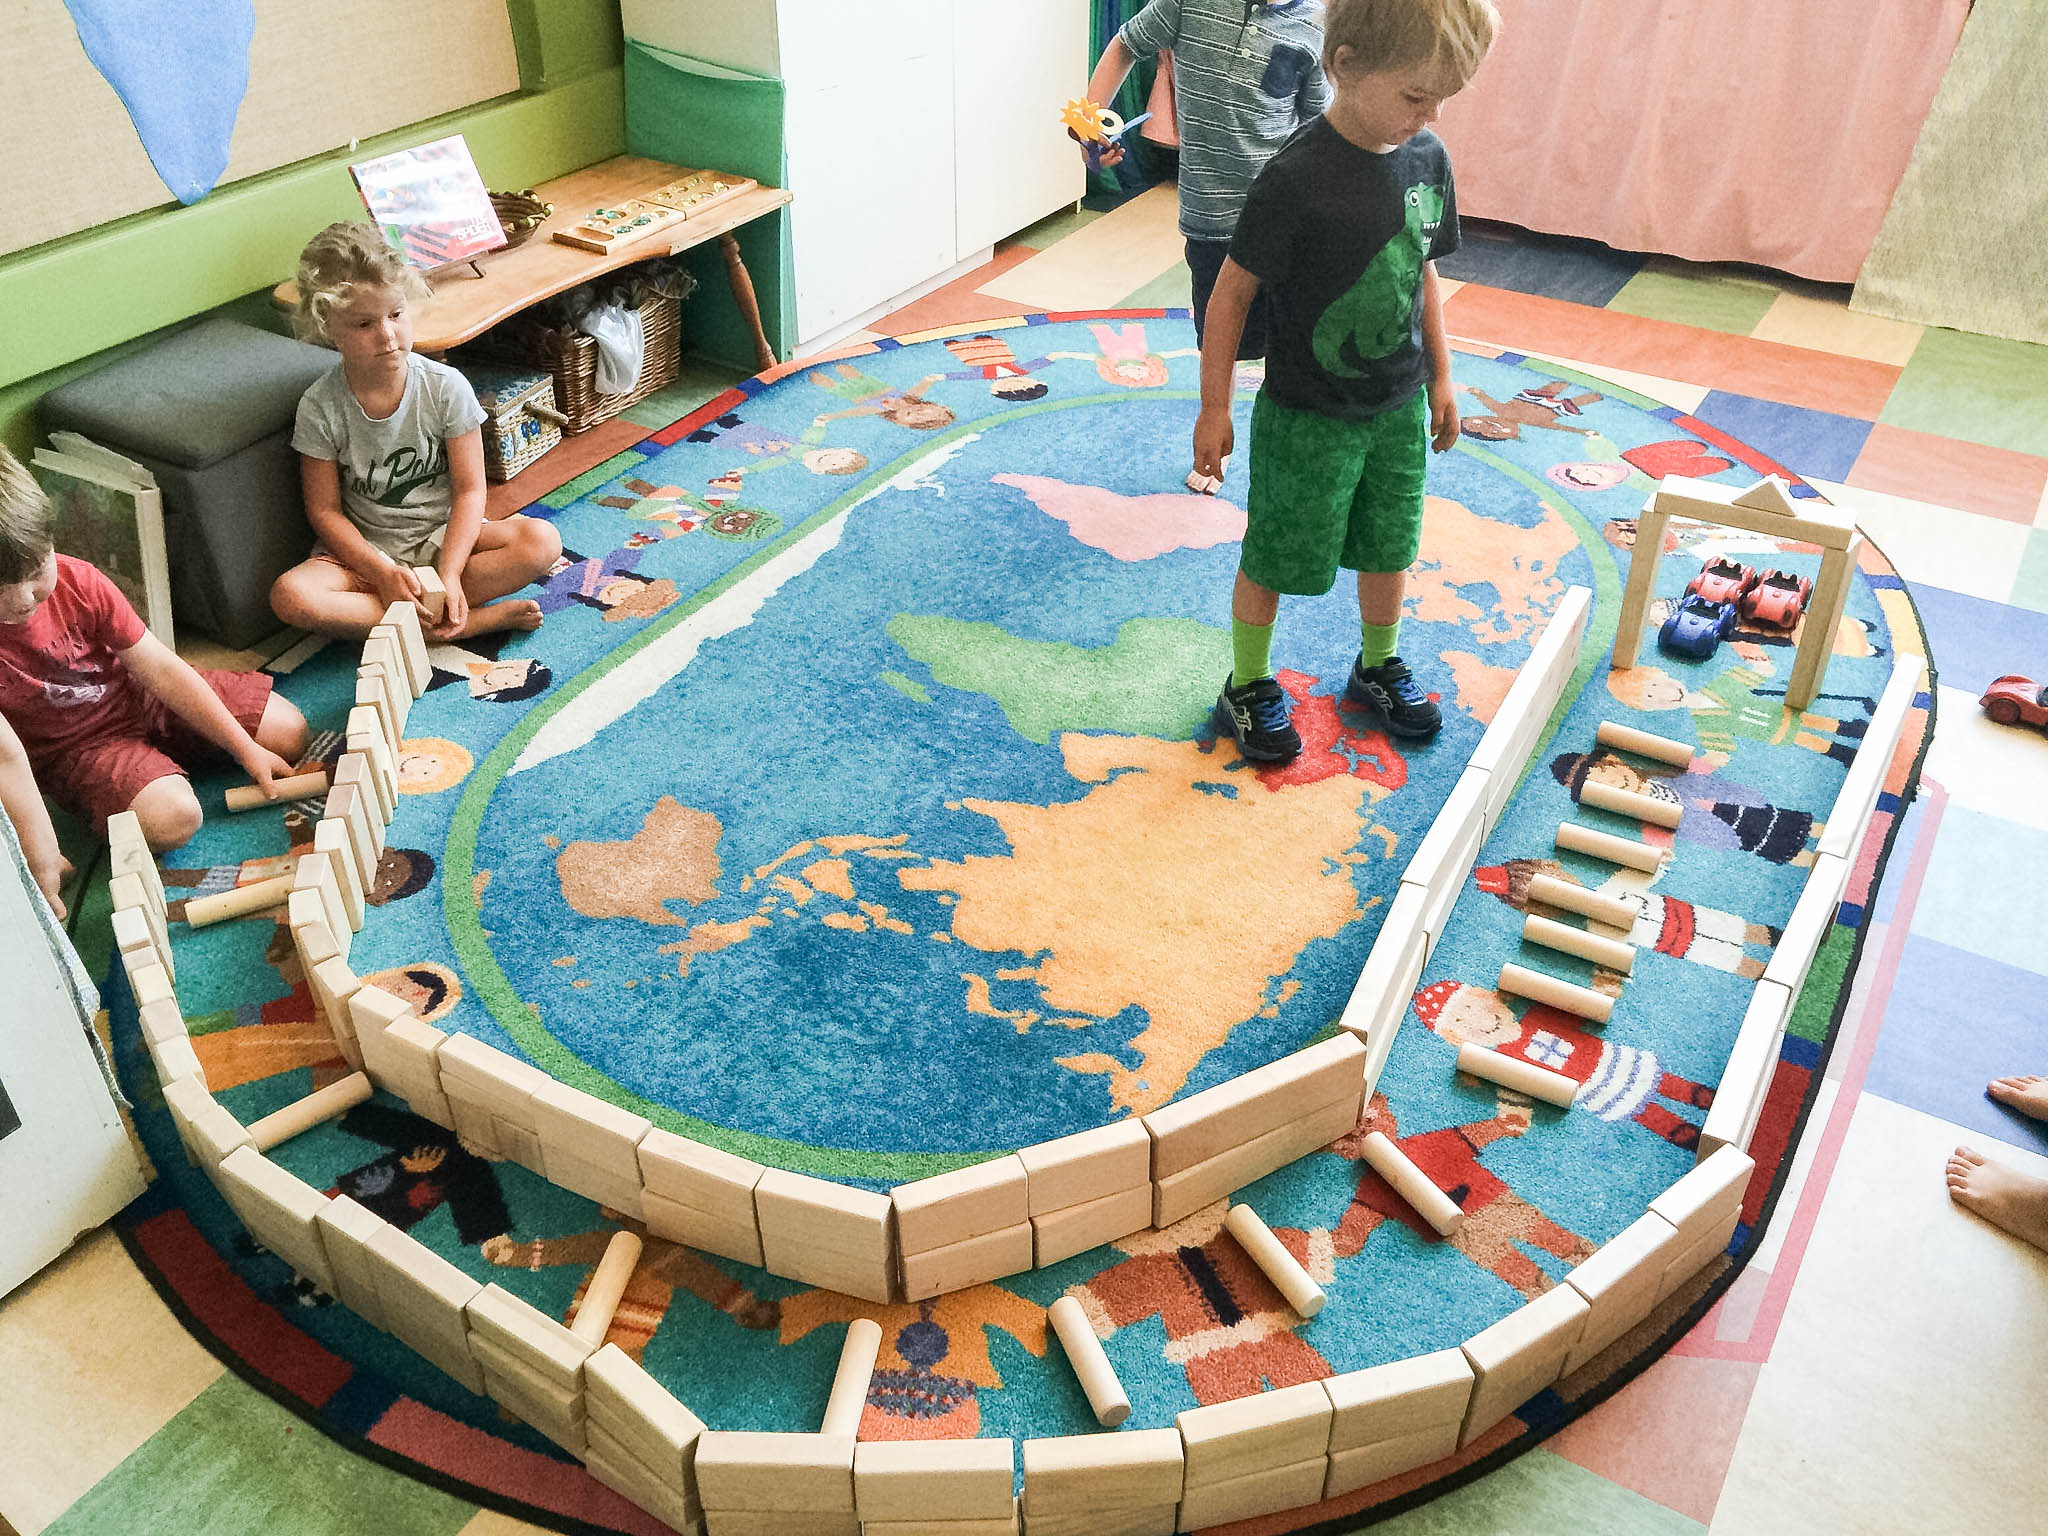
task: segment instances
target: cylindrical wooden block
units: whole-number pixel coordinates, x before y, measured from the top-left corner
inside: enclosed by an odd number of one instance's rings
[[[1572,1078],[1524,1060],[1465,1042],[1460,1046],[1456,1066],[1459,1071],[1530,1095],[1562,1108],[1570,1108],[1578,1086]]]
[[[281,875],[269,879],[202,897],[187,900],[184,906],[184,919],[189,926],[197,927],[250,914],[286,903],[294,885],[294,876]]]
[[[1654,874],[1662,864],[1663,851],[1642,842],[1602,832],[1571,822],[1560,823],[1555,842],[1559,848],[1579,852]]]
[[[1326,1303],[1325,1293],[1252,1208],[1239,1203],[1230,1207],[1224,1224],[1293,1309],[1302,1317],[1315,1317]]]
[[[602,1346],[626,1286],[639,1262],[643,1247],[642,1240],[631,1231],[619,1231],[612,1236],[602,1257],[586,1285],[583,1299],[569,1325],[571,1332],[595,1348]]]
[[[1375,1131],[1366,1136],[1362,1151],[1363,1160],[1376,1172],[1442,1236],[1450,1236],[1461,1228],[1464,1218],[1463,1210],[1383,1133]]]
[[[1080,1303],[1074,1297],[1062,1296],[1049,1309],[1050,1320],[1100,1426],[1114,1429],[1128,1418],[1131,1404]]]
[[[882,1339],[881,1327],[871,1319],[856,1318],[849,1324],[820,1431],[827,1436],[851,1436],[857,1433]]]
[[[357,1071],[255,1122],[247,1128],[257,1150],[266,1152],[277,1145],[368,1100],[372,1091],[372,1084],[366,1074]]]
[[[1666,828],[1677,828],[1684,809],[1678,803],[1589,779],[1581,788],[1578,801],[1583,805],[1609,811]]]
[[[1569,925],[1531,914],[1526,916],[1523,931],[1525,941],[1588,960],[1625,975],[1632,974],[1635,949],[1629,944],[1595,935]]]
[[[1688,744],[1615,722],[1603,720],[1597,728],[1596,739],[1600,744],[1683,767],[1690,767],[1694,754],[1693,748]]]
[[[1601,993],[1513,963],[1503,964],[1498,983],[1498,991],[1519,995],[1599,1023],[1605,1023],[1612,1013],[1613,1000]]]
[[[1632,930],[1639,914],[1638,908],[1629,902],[1595,892],[1571,882],[1547,875],[1538,874],[1531,877],[1527,890],[1527,901],[1578,913],[1599,922],[1628,931]]]
[[[226,809],[231,812],[243,812],[260,806],[304,799],[324,793],[329,787],[327,775],[323,770],[272,780],[270,795],[266,796],[261,788],[253,784],[230,787],[225,793]]]

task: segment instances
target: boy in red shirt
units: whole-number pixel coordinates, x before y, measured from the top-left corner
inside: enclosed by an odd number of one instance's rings
[[[0,447],[0,804],[13,823],[35,879],[61,917],[59,889],[67,869],[39,789],[90,819],[97,834],[112,814],[133,809],[152,848],[162,850],[183,845],[200,827],[203,813],[184,771],[233,760],[266,792],[273,777],[285,777],[308,739],[305,720],[261,672],[198,672],[148,632],[120,590],[90,564],[53,552],[47,498],[17,460]]]

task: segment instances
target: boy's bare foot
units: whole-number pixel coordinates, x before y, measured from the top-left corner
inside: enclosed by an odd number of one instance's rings
[[[541,626],[544,616],[537,602],[531,599],[506,599],[472,608],[467,621],[449,638],[462,638],[506,630],[534,630]]]
[[[1958,1147],[1947,1162],[1946,1181],[1953,1201],[2014,1236],[2048,1254],[2048,1179],[2026,1173],[1987,1159],[1970,1148]]]
[[[2002,1077],[1991,1082],[1985,1091],[1993,1100],[2033,1119],[2048,1121],[2048,1076],[2027,1074]]]

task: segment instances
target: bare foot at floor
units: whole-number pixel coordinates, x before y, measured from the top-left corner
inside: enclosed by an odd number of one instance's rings
[[[1958,1147],[1947,1162],[1946,1181],[1953,1201],[2014,1236],[2048,1254],[2048,1179],[2026,1173],[1987,1159],[1970,1148]]]
[[[1993,1100],[2033,1119],[2048,1121],[2048,1076],[2028,1074],[2003,1077],[1992,1081],[1985,1091]]]
[[[467,622],[450,638],[461,638],[508,630],[534,630],[542,625],[544,616],[537,602],[530,599],[505,599],[471,609]]]

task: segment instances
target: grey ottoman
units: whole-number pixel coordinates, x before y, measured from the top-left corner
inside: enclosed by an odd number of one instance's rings
[[[39,409],[45,430],[71,429],[133,458],[153,471],[162,492],[175,624],[241,649],[282,628],[269,608],[268,590],[275,577],[307,556],[313,539],[304,515],[297,456],[288,446],[298,400],[308,385],[339,362],[335,353],[231,320],[214,317],[69,382],[43,396]]]

